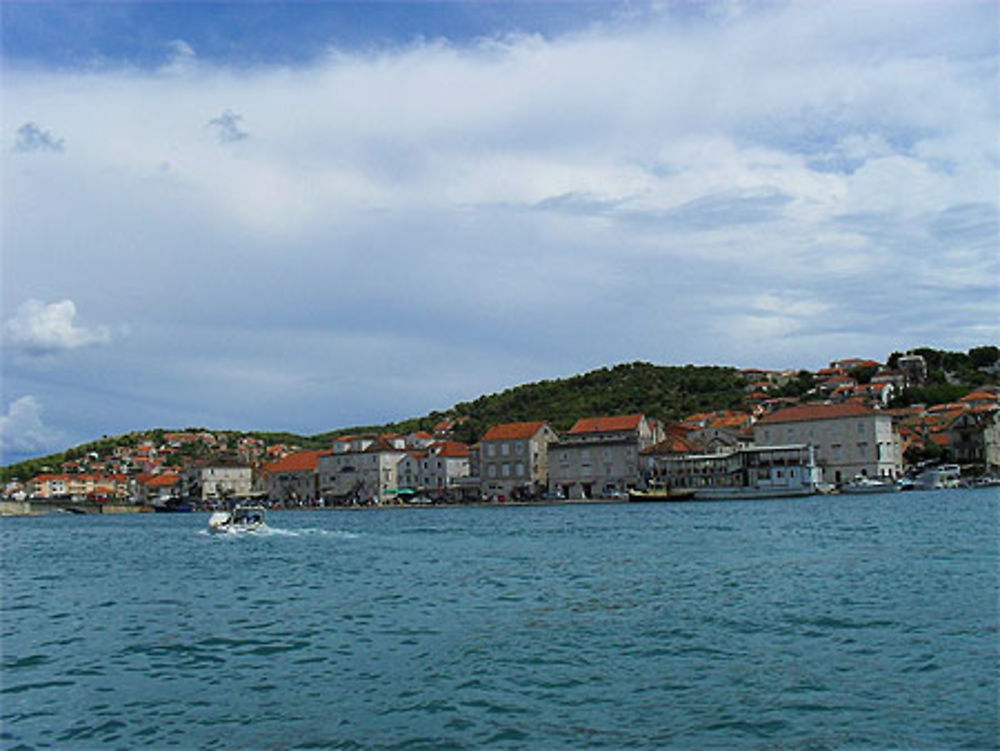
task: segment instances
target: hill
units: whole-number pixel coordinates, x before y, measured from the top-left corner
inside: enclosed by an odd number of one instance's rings
[[[472,444],[492,425],[512,421],[546,420],[557,430],[566,430],[577,419],[588,416],[641,413],[664,420],[676,419],[695,412],[737,408],[744,404],[744,382],[735,368],[719,366],[659,366],[642,361],[602,368],[570,377],[521,385],[423,416],[388,424],[346,427],[310,436],[284,432],[208,431],[231,440],[246,437],[260,438],[268,445],[283,443],[309,448],[327,448],[335,437],[350,433],[383,432],[407,433],[418,430],[427,430],[448,417],[457,423],[455,438]],[[910,351],[925,357],[929,369],[927,385],[904,394],[898,403],[952,401],[981,383],[996,383],[1000,352],[996,346],[972,348],[968,353],[942,351],[925,348]],[[63,461],[94,451],[104,453],[115,445],[134,445],[147,439],[159,444],[165,431],[156,429],[101,439],[63,452],[0,468],[0,482],[32,476],[48,468],[57,471]],[[814,378],[806,370],[775,395],[801,396],[810,390]],[[890,368],[902,354],[894,351],[888,358]]]
[[[335,437],[349,433],[382,432],[408,432],[430,429],[443,419],[452,418],[458,423],[456,439],[473,443],[491,425],[507,421],[547,420],[557,429],[566,429],[578,418],[592,415],[642,412],[648,415],[668,419],[701,410],[738,406],[744,395],[735,369],[715,366],[656,366],[642,361],[597,370],[581,375],[523,385],[455,405],[450,409],[390,424],[354,426],[308,436],[285,432],[235,431],[207,431],[229,439],[251,437],[263,439],[268,445],[279,443],[295,444],[307,448],[327,448]],[[165,430],[158,428],[98,440],[62,452],[0,468],[0,481],[5,482],[15,477],[26,478],[45,470],[56,471],[63,462],[93,452],[104,454],[116,445],[133,446],[148,439],[159,445]],[[183,432],[198,432],[204,428],[186,428]]]

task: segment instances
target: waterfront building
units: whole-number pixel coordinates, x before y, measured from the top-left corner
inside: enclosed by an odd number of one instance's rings
[[[206,464],[195,465],[185,469],[182,475],[181,491],[182,497],[205,502],[210,501],[215,502],[250,496],[253,490],[253,473],[250,467],[239,462],[222,460]]]
[[[82,473],[80,474],[41,474],[34,477],[29,483],[28,492],[30,497],[40,499],[65,499],[84,500],[95,497],[110,498],[125,498],[129,496],[129,477],[122,474]]]
[[[400,461],[397,467],[397,477],[400,488],[408,488],[439,498],[459,494],[450,492],[462,484],[463,478],[469,478],[470,468],[470,450],[466,444],[453,441],[444,441],[431,444],[426,450],[409,451]]]
[[[320,456],[328,452],[311,450],[292,453],[263,467],[265,495],[270,500],[293,505],[315,503],[319,497],[317,468]]]
[[[755,443],[759,445],[794,444],[806,444],[814,446],[816,463],[823,469],[823,481],[840,484],[849,481],[858,475],[896,478],[902,474],[902,461],[900,436],[891,414],[851,402],[839,404],[806,404],[778,411],[762,418],[755,426]]]
[[[639,452],[663,439],[663,430],[656,421],[639,414],[579,419],[564,437],[549,445],[549,487],[567,498],[611,497],[639,486],[641,481]]]
[[[147,505],[153,505],[162,504],[181,496],[182,482],[181,474],[175,473],[164,473],[162,474],[140,474],[135,477],[135,492],[133,496],[137,502]]]
[[[480,472],[480,487],[482,494],[488,497],[519,497],[532,498],[544,493],[548,484],[549,463],[548,446],[559,438],[553,429],[543,421],[501,424],[490,428],[480,440],[479,458]]]
[[[339,443],[333,452],[320,454],[317,467],[319,495],[328,501],[350,501],[374,499],[382,503],[393,496],[399,485],[397,472],[399,463],[407,454],[406,449],[400,446],[398,441],[382,436],[371,439],[352,439],[352,441]],[[359,450],[352,448],[360,445],[366,446]]]

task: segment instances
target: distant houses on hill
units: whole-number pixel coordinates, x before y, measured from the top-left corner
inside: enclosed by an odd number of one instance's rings
[[[929,376],[927,364],[920,355],[903,355],[890,366],[859,358],[836,360],[816,372],[748,369],[739,372],[746,385],[746,408],[698,412],[668,423],[642,413],[585,416],[561,433],[544,420],[492,424],[472,446],[453,439],[458,420],[442,420],[430,431],[336,436],[326,449],[307,450],[246,435],[226,440],[206,431],[166,432],[159,442],[146,440],[67,460],[58,472],[47,472],[5,488],[5,498],[84,498],[161,505],[180,499],[208,506],[254,495],[283,506],[446,501],[619,498],[630,490],[660,484],[705,488],[757,483],[776,491],[791,480],[843,484],[856,477],[900,478],[908,461],[948,460],[993,473],[1000,473],[1000,387],[983,386],[950,403],[892,408],[893,396],[921,386]]]

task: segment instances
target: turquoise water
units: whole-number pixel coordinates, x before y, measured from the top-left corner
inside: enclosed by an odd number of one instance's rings
[[[982,490],[754,502],[298,512],[272,513],[270,533],[239,537],[209,537],[206,514],[3,519],[2,546],[2,748],[126,749],[799,748],[996,748],[998,744],[998,493]]]

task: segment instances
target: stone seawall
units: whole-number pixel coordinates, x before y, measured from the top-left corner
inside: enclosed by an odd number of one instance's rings
[[[36,501],[0,501],[0,516],[29,516],[44,515],[63,511],[80,514],[118,514],[149,513],[153,511],[152,507],[132,504],[119,504],[99,503],[87,501],[76,502],[68,501],[59,501],[55,502],[34,500]]]

